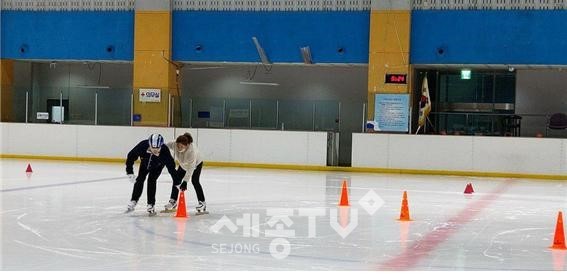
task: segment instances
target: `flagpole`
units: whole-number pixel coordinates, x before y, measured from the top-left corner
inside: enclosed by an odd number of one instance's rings
[[[427,119],[426,119],[428,123],[429,123],[432,128],[434,128],[434,126],[430,119],[429,118],[428,116]]]

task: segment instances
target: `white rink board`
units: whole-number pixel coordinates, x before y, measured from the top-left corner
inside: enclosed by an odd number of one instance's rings
[[[0,123],[0,149],[1,153],[0,154],[9,153],[9,147],[10,149],[9,142],[9,134],[10,128],[9,124],[5,123]]]
[[[352,167],[433,170],[491,172],[533,174],[562,175],[567,175],[567,139],[553,139],[506,137],[489,137],[414,135],[384,134],[366,134],[354,133],[353,142]]]
[[[474,147],[474,170],[481,171],[497,171],[504,168],[507,172],[520,173],[567,174],[567,171],[563,165],[563,173],[561,170],[561,158],[564,157],[561,147],[565,140],[559,139],[519,138],[502,138],[481,137],[475,138]]]
[[[176,137],[186,132],[190,132],[205,161],[244,163],[316,165],[326,166],[326,132],[261,131],[256,130],[201,129],[145,127],[98,126],[35,124],[0,123],[2,131],[2,154],[15,155],[92,158],[104,158],[125,159],[128,152],[139,142],[147,138],[151,133],[159,133],[163,135],[166,142],[174,141]]]
[[[8,138],[1,141],[7,144],[7,152],[2,151],[2,154],[34,155],[43,156],[52,156],[73,157],[77,157],[77,126],[71,125],[30,124],[24,124],[14,123],[8,124]]]
[[[359,134],[353,133],[352,146],[352,167],[382,167],[384,168],[389,166],[389,151],[388,146],[389,138],[389,134]]]
[[[78,126],[78,136],[77,157],[84,157],[113,158],[126,158],[127,153],[136,145],[141,141],[148,138],[152,133],[158,133],[162,135],[166,142],[174,140],[174,132],[173,128],[141,127],[98,126]]]
[[[320,151],[321,148],[326,148],[326,133],[292,132],[270,131],[250,130],[231,130],[231,137],[232,149],[230,153],[230,161],[244,163],[263,163],[286,164],[299,164],[322,165],[326,165],[326,157],[326,151]]]
[[[308,164],[315,165],[325,166],[327,162],[327,132],[306,132],[308,139],[308,144],[307,148],[308,154],[307,153],[308,158],[307,160]],[[295,148],[298,149],[303,149],[301,148]]]
[[[433,170],[437,169],[452,170],[469,170],[472,165],[472,149],[473,137],[461,136],[419,136],[419,142],[416,142],[416,136],[410,135],[390,135],[389,140],[389,167],[408,169],[422,169]]]
[[[198,129],[198,147],[205,161],[211,161],[230,162],[230,149],[231,145],[230,134],[230,130],[216,129]]]

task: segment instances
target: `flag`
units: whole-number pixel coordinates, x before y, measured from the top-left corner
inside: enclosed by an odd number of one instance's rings
[[[427,76],[424,76],[424,77],[421,90],[421,96],[419,104],[419,114],[418,125],[420,126],[424,126],[426,122],[426,118],[427,118],[431,110],[431,105],[429,91],[428,85]]]

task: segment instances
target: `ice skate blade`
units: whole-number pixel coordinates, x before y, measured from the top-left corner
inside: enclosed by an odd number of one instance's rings
[[[210,213],[207,211],[202,211],[200,212],[198,211],[194,214],[198,216],[199,215],[205,215]]]
[[[151,217],[155,216],[158,214],[155,212],[150,212],[147,214]]]
[[[174,213],[178,210],[176,209],[172,209],[168,210],[166,209],[159,212],[162,213]]]

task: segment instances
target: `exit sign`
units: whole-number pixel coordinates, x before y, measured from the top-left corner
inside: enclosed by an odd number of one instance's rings
[[[385,79],[385,83],[390,84],[407,84],[407,74],[386,74]]]

